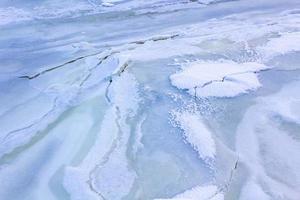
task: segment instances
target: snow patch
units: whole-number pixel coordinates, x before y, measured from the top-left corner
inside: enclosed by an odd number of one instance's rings
[[[259,48],[258,49],[263,52],[262,53],[266,55],[266,57],[272,57],[277,55],[284,54],[294,51],[300,51],[300,32],[294,32],[290,33],[282,33],[280,37],[274,38],[269,39],[269,41],[266,45]]]
[[[246,92],[257,89],[261,86],[257,77],[256,72],[266,69],[268,69],[268,67],[262,64],[254,62],[241,63],[237,63],[229,60],[221,60],[217,61],[197,61],[185,64],[182,66],[182,70],[170,76],[171,83],[175,86],[180,89],[187,89],[191,95],[197,95],[197,97],[207,97],[211,96],[218,97],[233,97]]]
[[[210,131],[206,126],[200,117],[195,114],[187,112],[179,113],[177,112],[173,114],[175,122],[179,128],[180,127],[184,132],[184,136],[187,142],[191,144],[194,149],[198,152],[200,158],[204,160],[211,160],[215,158],[216,150],[216,145],[214,140]]]

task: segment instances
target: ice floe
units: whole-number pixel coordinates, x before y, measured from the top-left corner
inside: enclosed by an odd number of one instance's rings
[[[170,79],[173,85],[180,89],[188,90],[189,94],[194,95],[198,97],[233,97],[243,93],[246,93],[250,91],[258,88],[261,86],[257,76],[258,71],[269,69],[270,68],[262,64],[253,62],[245,63],[237,63],[232,61],[226,60],[222,60],[218,61],[198,61],[189,63],[182,66],[182,70],[170,76]]]

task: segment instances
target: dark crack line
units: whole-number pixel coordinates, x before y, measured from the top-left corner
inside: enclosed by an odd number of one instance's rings
[[[120,67],[120,70],[119,70],[115,73],[110,76],[109,78],[109,82],[106,88],[105,93],[105,97],[108,103],[111,103],[111,100],[109,96],[109,92],[111,85],[113,81],[113,77],[117,76],[120,77],[125,71],[128,67],[130,63],[130,61],[128,61],[124,63],[123,66]]]
[[[79,85],[80,87],[84,85],[85,82],[89,79],[92,74],[93,71],[102,64],[102,63],[115,54],[120,53],[119,51],[112,51],[112,52],[102,58],[100,58],[100,61],[93,67],[89,69],[89,73],[88,74]]]
[[[163,36],[159,36],[148,39],[135,41],[130,43],[131,44],[137,44],[141,45],[146,43],[147,42],[152,41],[154,42],[167,40],[169,39],[173,39],[181,35],[177,34],[173,34],[175,35]]]
[[[33,75],[29,75],[19,76],[18,78],[31,80],[36,78],[44,74],[52,71],[63,67],[69,64],[71,64],[80,60],[84,59],[88,57],[99,55],[102,52],[96,52],[98,53],[88,54],[90,55],[81,56],[72,60],[68,61],[64,63],[48,69],[44,70]],[[155,42],[164,40],[173,39],[179,36],[179,34],[173,34],[175,35],[163,36],[159,36],[148,39],[138,41],[130,42],[128,43],[131,44],[135,44],[142,45],[149,41],[151,41]],[[99,64],[97,65],[101,65],[103,61],[107,59],[111,56],[117,53],[120,53],[120,51],[113,51],[108,55],[107,55],[101,59]],[[137,48],[136,46],[134,49]]]
[[[200,86],[202,88],[203,88],[215,82],[218,82],[231,81],[235,82],[234,78],[230,77],[232,76],[244,74],[251,73],[258,74],[258,73],[271,70],[272,69],[262,69],[264,70],[251,71],[247,71],[235,73],[229,74],[225,76],[220,79],[212,80],[208,82],[207,82]],[[194,86],[197,87],[199,86]]]
[[[110,104],[111,102],[111,100],[109,96],[109,90],[113,80],[112,81],[112,77],[111,77],[105,91],[105,97],[108,103]]]
[[[94,166],[94,167],[89,173],[89,178],[86,183],[88,184],[90,189],[94,192],[100,196],[105,200],[107,200],[106,199],[103,194],[96,189],[94,185],[93,178],[94,180],[93,175],[97,170],[98,169],[105,165],[109,160],[111,155],[113,154],[118,147],[121,142],[123,133],[122,130],[120,123],[121,118],[120,110],[118,106],[115,106],[116,117],[115,122],[118,128],[118,133],[117,137],[113,142],[110,149],[103,157],[102,161]]]
[[[119,107],[115,104],[116,114],[117,118],[116,116],[115,122],[118,128],[118,133],[117,137],[113,142],[113,143],[110,149],[104,156],[101,162],[95,165],[93,169],[91,170],[89,174],[89,178],[86,183],[88,184],[90,189],[94,192],[100,196],[105,200],[107,200],[106,199],[103,194],[96,189],[93,182],[93,174],[95,174],[96,170],[100,168],[106,164],[109,161],[110,157],[115,151],[118,147],[121,142],[123,133],[122,130],[120,123],[122,117],[121,116]],[[114,105],[111,100],[109,96],[109,92],[113,79],[114,76],[120,77],[122,73],[124,73],[127,68],[128,68],[130,61],[127,61],[121,66],[119,71],[114,74],[111,75],[109,81],[105,91],[105,97],[108,103]],[[108,55],[107,58],[109,57]]]
[[[233,180],[234,174],[238,167],[239,160],[239,156],[238,155],[237,159],[234,164],[233,168],[231,169],[229,178],[226,182],[225,180],[225,184],[213,194],[205,200],[209,200],[213,198],[217,195],[221,193],[224,193],[225,194],[228,190]]]
[[[238,167],[239,163],[239,157],[238,155],[237,159],[234,164],[234,167],[231,169],[229,178],[227,182],[226,182],[221,190],[224,192],[228,191],[229,188],[232,182],[234,177],[234,173],[235,173]]]
[[[198,2],[198,4],[209,6],[212,5],[224,3],[232,2],[241,1],[239,0],[216,0],[208,3]],[[191,2],[196,1],[198,0],[190,0]]]
[[[98,195],[100,197],[101,197],[102,200],[107,200],[102,194],[95,189],[89,179],[87,182],[87,183],[91,191]]]
[[[72,60],[68,61],[64,63],[51,68],[49,68],[45,70],[31,76],[29,75],[20,76],[17,78],[29,79],[29,80],[39,77],[39,76],[52,71],[58,69],[67,65],[83,59],[89,57],[94,56],[99,54],[99,52],[97,53],[91,54],[84,56],[79,57]]]
[[[194,99],[196,102],[197,98],[197,86],[196,86],[192,89],[194,89]]]
[[[120,77],[122,73],[126,72],[125,71],[128,67],[131,62],[129,59],[128,61],[123,64],[120,68],[120,69],[116,74]]]
[[[52,113],[55,109],[58,98],[55,98],[53,108],[45,114],[39,119],[31,124],[22,128],[11,131],[7,133],[7,134],[3,139],[2,143],[5,141],[14,134],[24,130],[29,129],[41,122],[42,120]],[[111,103],[111,100],[109,96],[109,90],[113,80],[112,81],[112,76],[116,75],[121,76],[121,75],[126,69],[129,65],[129,61],[127,62],[124,63],[124,64],[117,73],[110,76],[109,83],[106,89],[105,93],[105,97],[108,103]],[[89,73],[80,84],[81,87],[88,79],[92,74],[92,71],[102,64],[102,63],[106,60],[111,56],[115,54],[120,53],[120,51],[112,51],[107,55],[102,58],[96,65],[89,70]],[[66,63],[44,71],[33,76],[32,77],[26,76],[27,79],[32,79],[37,77],[40,76],[40,75],[64,66],[68,64],[72,63],[84,58],[89,57],[87,56],[83,56],[85,57],[80,57]],[[88,56],[90,56],[97,55],[95,54],[91,55]],[[21,77],[24,78],[26,77]]]
[[[22,128],[21,128],[8,132],[6,135],[3,139],[1,143],[2,144],[7,140],[13,135],[14,135],[19,132],[22,131],[29,129],[36,125],[42,121],[48,116],[52,113],[53,113],[57,105],[57,101],[58,99],[57,97],[54,101],[54,104],[52,108],[40,118],[31,124]]]

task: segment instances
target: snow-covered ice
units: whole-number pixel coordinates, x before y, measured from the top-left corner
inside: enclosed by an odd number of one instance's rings
[[[240,94],[245,93],[251,90],[254,90],[260,87],[260,83],[256,75],[259,71],[268,69],[268,67],[262,64],[253,62],[241,63],[237,63],[232,61],[224,60],[218,61],[199,61],[193,62],[186,64],[182,67],[182,71],[176,73],[170,76],[172,84],[180,89],[187,89],[190,94],[199,97],[207,97],[211,96],[220,97],[233,97]]]
[[[159,200],[300,200],[300,195],[300,39],[300,2],[296,0],[236,0],[43,0],[39,1],[1,0],[0,5],[0,200],[9,200]]]

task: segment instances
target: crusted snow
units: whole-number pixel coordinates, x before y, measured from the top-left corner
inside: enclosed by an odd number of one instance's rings
[[[184,131],[184,137],[188,143],[190,143],[194,149],[198,152],[200,158],[204,159],[205,160],[209,160],[214,159],[216,152],[216,146],[211,132],[200,117],[195,114],[187,112],[179,113],[181,112],[176,112],[172,115],[174,115],[174,119],[176,124]]]
[[[1,51],[0,96],[0,153],[1,159],[0,180],[4,180],[0,192],[0,199],[73,199],[77,200],[110,199],[151,199],[155,197],[165,197],[177,200],[221,200],[233,197],[240,200],[299,199],[300,183],[299,137],[300,111],[299,82],[291,82],[299,79],[299,75],[300,11],[296,6],[297,0],[290,0],[288,4],[278,1],[265,0],[255,2],[223,0],[131,0],[13,1],[5,0],[0,3]],[[242,98],[221,99],[201,97],[233,97],[252,91],[253,95]],[[166,113],[172,113],[172,127],[167,123],[170,116]],[[275,63],[276,67],[261,74]],[[257,93],[253,93],[260,87],[264,87]],[[233,166],[237,156],[239,163]]]
[[[170,76],[171,83],[175,86],[180,89],[186,89],[191,95],[195,95],[195,94],[199,97],[207,97],[211,96],[218,97],[232,97],[253,90],[257,89],[260,85],[258,78],[256,73],[261,70],[268,69],[268,67],[263,64],[257,63],[256,62],[238,63],[228,60],[220,60],[218,61],[197,61],[182,65],[182,69],[178,72]]]

